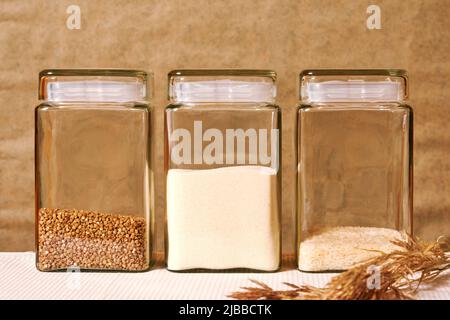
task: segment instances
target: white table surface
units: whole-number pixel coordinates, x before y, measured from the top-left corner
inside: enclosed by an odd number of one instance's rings
[[[50,273],[37,271],[35,267],[35,256],[33,252],[17,253],[8,253],[2,252],[0,256],[0,299],[227,299],[227,295],[243,286],[252,286],[248,279],[254,279],[262,281],[274,288],[279,289],[287,288],[281,283],[286,282],[319,286],[323,286],[336,274],[328,273],[313,274],[300,272],[294,269],[285,270],[275,273],[176,273],[170,272],[161,267],[156,267],[149,272],[139,273],[101,273],[83,272],[79,273],[57,272]],[[446,273],[431,287],[424,287],[415,298],[419,299],[450,299],[450,273]]]

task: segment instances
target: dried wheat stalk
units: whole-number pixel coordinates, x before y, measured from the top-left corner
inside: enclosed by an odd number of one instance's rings
[[[269,299],[322,300],[356,300],[401,299],[412,299],[415,293],[421,284],[432,282],[444,271],[450,268],[449,242],[441,238],[432,243],[427,243],[406,236],[404,240],[397,240],[392,242],[400,247],[399,250],[373,258],[336,276],[323,289],[311,286],[299,286],[289,283],[283,283],[291,288],[287,290],[275,290],[263,283],[255,280],[250,280],[258,287],[242,287],[243,291],[234,292],[229,297],[241,300]],[[376,289],[369,289],[368,281],[372,275],[366,271],[371,266],[378,266],[380,273],[380,286]]]

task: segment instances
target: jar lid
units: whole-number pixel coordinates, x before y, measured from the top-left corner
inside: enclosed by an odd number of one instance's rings
[[[347,81],[325,81],[327,82],[315,83],[307,83],[304,90],[306,91],[310,101],[322,102],[339,101],[363,100],[382,101],[396,101],[402,98],[400,83],[385,81],[373,82],[355,81],[351,82]]]
[[[300,92],[300,99],[304,102],[350,102],[354,101],[375,102],[401,102],[407,99],[407,73],[403,70],[378,70],[305,70],[300,75],[300,81],[301,85]]]
[[[257,102],[274,103],[276,95],[276,76],[275,72],[268,70],[229,70],[176,70],[169,73],[169,99],[175,103],[212,102]]]
[[[40,72],[39,77],[39,99],[48,101],[61,102],[132,102],[146,101],[149,95],[147,85],[147,73],[142,71],[117,69],[53,69]]]

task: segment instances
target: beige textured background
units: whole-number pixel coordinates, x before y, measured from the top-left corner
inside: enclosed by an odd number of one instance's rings
[[[294,214],[294,120],[298,91],[298,73],[304,68],[406,68],[410,74],[411,102],[415,111],[415,232],[422,237],[431,238],[444,233],[449,234],[450,218],[450,59],[450,0],[391,0],[387,1],[313,0],[243,0],[213,1],[197,0],[143,1],[95,1],[91,0],[17,1],[0,0],[0,251],[32,250],[34,246],[34,175],[33,171],[34,119],[33,110],[37,103],[38,72],[45,68],[71,68],[90,67],[152,69],[155,74],[155,152],[157,198],[156,203],[158,217],[162,215],[164,178],[162,153],[163,109],[166,102],[166,74],[174,68],[265,68],[277,70],[279,77],[279,103],[283,109],[283,218],[285,230],[285,248],[290,251],[293,241],[292,234]],[[69,4],[80,4],[82,13],[82,30],[69,30],[65,27],[66,9]],[[380,5],[382,12],[382,30],[366,30],[367,6],[373,3]]]

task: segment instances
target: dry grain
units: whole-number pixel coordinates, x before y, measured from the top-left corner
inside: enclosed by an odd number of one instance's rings
[[[384,253],[390,253],[400,248],[391,241],[403,239],[401,233],[397,230],[385,228],[367,227],[358,227],[348,226],[346,227],[336,227],[319,230],[302,242],[299,248],[299,269],[303,271],[320,271],[345,270]]]
[[[65,269],[69,267],[77,267],[84,269],[130,270],[135,271],[147,269],[149,264],[147,254],[145,218],[132,216],[120,215],[73,209],[58,209],[40,208],[38,219],[38,268],[43,271]]]

